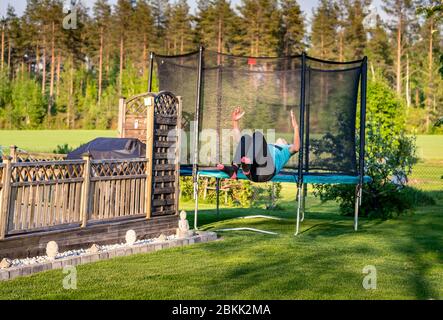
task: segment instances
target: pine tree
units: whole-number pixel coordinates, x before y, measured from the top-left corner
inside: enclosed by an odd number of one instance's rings
[[[389,36],[383,24],[382,20],[378,14],[376,18],[376,23],[374,27],[368,30],[370,34],[366,50],[368,57],[370,70],[374,79],[379,73],[386,78],[391,80],[391,84],[393,80],[392,73],[392,68],[393,62],[391,52],[391,48],[389,40]]]
[[[63,94],[68,95],[67,99],[69,102],[66,109],[66,127],[75,129],[77,120],[75,95],[83,89],[81,85],[85,82],[84,78],[75,79],[75,75],[83,75],[82,72],[89,71],[92,63],[90,53],[86,48],[90,48],[93,43],[91,37],[91,33],[94,29],[85,8],[78,4],[76,8],[77,16],[77,29],[63,30],[63,64],[63,68],[66,72],[62,72],[62,70],[58,70],[60,77],[57,91],[58,91],[57,100],[62,99],[62,84],[60,80],[64,80],[69,90]],[[60,106],[57,105],[57,112],[60,112]]]
[[[243,53],[253,56],[274,56],[278,54],[278,50],[280,29],[281,13],[278,7],[277,0],[243,0],[241,5],[238,8],[242,18],[241,22],[244,33],[244,42],[241,44],[244,46]]]
[[[193,48],[193,38],[194,36],[191,24],[191,17],[189,13],[189,7],[186,0],[178,0],[175,4],[171,5],[168,16],[166,36],[169,40],[169,46],[168,51],[175,55],[184,53],[189,50]]]
[[[337,60],[339,57],[339,50],[337,41],[338,37],[339,20],[338,17],[338,5],[331,0],[321,0],[318,8],[313,12],[311,38],[311,45],[310,54],[323,59]]]
[[[151,6],[146,0],[139,0],[136,5],[131,22],[130,31],[130,43],[129,47],[131,60],[141,72],[141,76],[145,76],[147,72],[148,58],[148,54],[149,50],[153,50],[155,44],[154,19]]]
[[[424,16],[425,20],[419,32],[421,36],[419,41],[417,42],[416,51],[421,52],[427,56],[427,59],[420,59],[419,64],[421,65],[422,75],[421,81],[423,84],[423,92],[425,96],[426,115],[425,122],[425,129],[427,133],[431,127],[431,122],[437,113],[437,100],[436,93],[438,86],[438,64],[437,60],[442,48],[440,31],[441,21],[443,17],[434,11],[429,12]],[[441,1],[430,0],[426,0],[420,4],[424,7],[437,7]]]
[[[105,53],[105,45],[109,40],[110,36],[109,33],[109,29],[111,21],[111,7],[108,2],[108,0],[97,0],[93,7],[94,19],[94,32],[98,37],[98,57],[97,61],[98,69],[98,93],[97,97],[99,105],[101,99],[103,87],[103,60]],[[109,50],[109,48],[106,49]]]
[[[235,47],[238,39],[237,38],[240,32],[239,27],[240,22],[238,16],[236,15],[229,2],[225,0],[216,0],[212,1],[206,0],[200,0],[198,3],[198,10],[196,18],[196,28],[197,41],[202,44],[207,48],[219,52],[226,52],[231,53],[235,52]]]
[[[395,35],[395,42],[394,46],[395,50],[395,67],[396,87],[396,91],[399,96],[402,92],[402,83],[403,71],[402,73],[403,65],[404,49],[407,43],[406,41],[409,25],[413,17],[414,11],[412,0],[383,0],[384,5],[383,6],[384,11],[392,18],[390,22],[390,27],[393,35]]]
[[[119,68],[118,87],[119,93],[121,96],[122,90],[123,75],[124,67],[125,51],[125,47],[127,40],[127,36],[130,26],[130,22],[133,15],[133,9],[131,0],[118,0],[118,1],[115,7],[115,11],[113,24],[114,28],[114,40],[116,41],[119,58]]]
[[[25,41],[25,37],[22,26],[23,20],[19,19],[16,14],[14,8],[10,5],[8,5],[7,12],[6,16],[4,20],[5,36],[5,40],[3,48],[3,59],[2,66],[3,64],[8,67],[8,72],[11,73],[11,60],[13,59],[12,55],[14,54],[13,50],[13,46],[17,48],[20,46],[25,46],[23,45],[29,41]]]
[[[280,4],[282,13],[282,26],[281,24],[282,32],[282,53],[288,56],[293,54],[297,54],[303,51],[305,47],[303,40],[305,33],[305,28],[303,15],[299,5],[296,0],[281,0]]]
[[[167,17],[167,13],[169,6],[169,0],[149,0],[149,4],[151,8],[154,21],[154,33],[156,37],[156,51],[162,53],[165,51],[166,45],[165,35],[166,29]]]
[[[366,16],[367,8],[370,4],[368,0],[351,0],[345,2],[346,14],[346,18],[343,24],[344,41],[346,49],[343,55],[344,59],[349,60],[361,59],[364,55],[367,39],[366,35],[366,31],[364,27],[363,22]]]

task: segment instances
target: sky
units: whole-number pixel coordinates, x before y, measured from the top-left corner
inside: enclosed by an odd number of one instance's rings
[[[26,0],[0,0],[0,17],[5,15],[8,4],[10,4],[14,6],[18,14],[21,15],[26,5]],[[298,0],[302,10],[305,13],[306,17],[310,17],[312,12],[312,8],[316,6],[319,0]],[[195,10],[197,0],[188,0],[191,9],[192,14]],[[91,8],[95,0],[81,0],[87,7]],[[381,13],[380,5],[382,0],[373,0],[373,4],[378,8],[378,12]],[[235,5],[239,4],[242,0],[231,0],[231,4]],[[109,2],[113,4],[117,2],[117,0],[109,0]]]

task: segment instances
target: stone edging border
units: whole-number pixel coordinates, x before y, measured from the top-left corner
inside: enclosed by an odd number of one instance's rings
[[[198,243],[202,243],[217,240],[217,234],[213,232],[204,232],[198,231],[198,234],[189,238],[168,240],[157,242],[153,242],[139,245],[135,244],[131,246],[101,252],[63,258],[48,262],[37,264],[16,267],[0,270],[0,281],[11,280],[20,276],[25,276],[44,271],[62,268],[68,266],[74,266],[113,258],[121,256],[128,256],[133,254],[153,252],[163,249],[183,246]]]

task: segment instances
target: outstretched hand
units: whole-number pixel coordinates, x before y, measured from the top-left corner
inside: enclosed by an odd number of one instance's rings
[[[245,112],[241,110],[241,107],[236,107],[233,111],[231,115],[231,117],[233,121],[237,121],[241,119],[244,116]]]
[[[293,110],[291,110],[290,113],[291,122],[292,126],[294,129],[298,129],[298,124],[295,116]]]

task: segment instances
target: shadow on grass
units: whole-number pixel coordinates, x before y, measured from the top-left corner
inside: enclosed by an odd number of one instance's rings
[[[309,203],[299,237],[293,237],[296,208],[294,202],[286,201],[281,204],[282,210],[276,210],[229,208],[220,208],[220,215],[216,215],[214,209],[201,210],[199,220],[205,229],[213,229],[221,226],[226,227],[245,226],[279,232],[279,236],[261,235],[235,232],[226,237],[224,243],[205,247],[204,251],[210,251],[226,257],[238,255],[237,264],[227,269],[225,273],[213,278],[208,288],[214,287],[220,283],[226,283],[219,297],[237,295],[244,298],[254,298],[253,287],[262,293],[269,292],[269,298],[278,298],[278,293],[283,286],[286,297],[297,298],[300,291],[308,290],[313,283],[318,296],[324,298],[329,292],[334,298],[334,287],[344,279],[355,284],[356,289],[361,290],[361,270],[341,270],[335,273],[330,271],[336,266],[344,264],[344,260],[354,256],[363,264],[377,261],[380,272],[391,272],[390,276],[398,279],[402,284],[393,295],[411,294],[418,299],[440,299],[442,285],[434,265],[443,263],[443,239],[441,233],[443,222],[443,192],[432,191],[428,193],[438,201],[437,205],[416,209],[416,214],[403,216],[387,221],[361,218],[358,233],[352,229],[353,218],[340,215],[335,204],[322,204],[317,201]],[[292,219],[290,221],[252,220],[230,220],[239,217],[254,214],[260,214]],[[400,258],[407,267],[403,267],[398,261],[390,262],[393,257]],[[292,254],[292,250],[308,250],[301,255]],[[390,248],[390,250],[377,247],[377,243]],[[334,243],[338,248],[330,248],[329,243]],[[378,239],[376,244],[370,243],[371,239]],[[385,289],[391,285],[384,282]],[[285,277],[281,277],[281,272],[285,272]],[[334,266],[329,271],[327,266]],[[371,293],[363,293],[370,297]],[[255,284],[260,284],[259,289]],[[367,239],[368,243],[362,243]]]
[[[410,276],[408,283],[415,293],[416,299],[440,299],[443,286],[441,282],[431,280],[436,276],[433,268],[437,265],[443,265],[443,254],[441,248],[443,248],[443,238],[442,234],[443,226],[443,201],[438,198],[443,192],[431,192],[437,195],[438,202],[437,205],[418,210],[418,214],[410,218],[411,223],[404,225],[404,235],[395,239],[391,246],[400,254],[406,257],[407,261],[413,264],[416,272]]]

